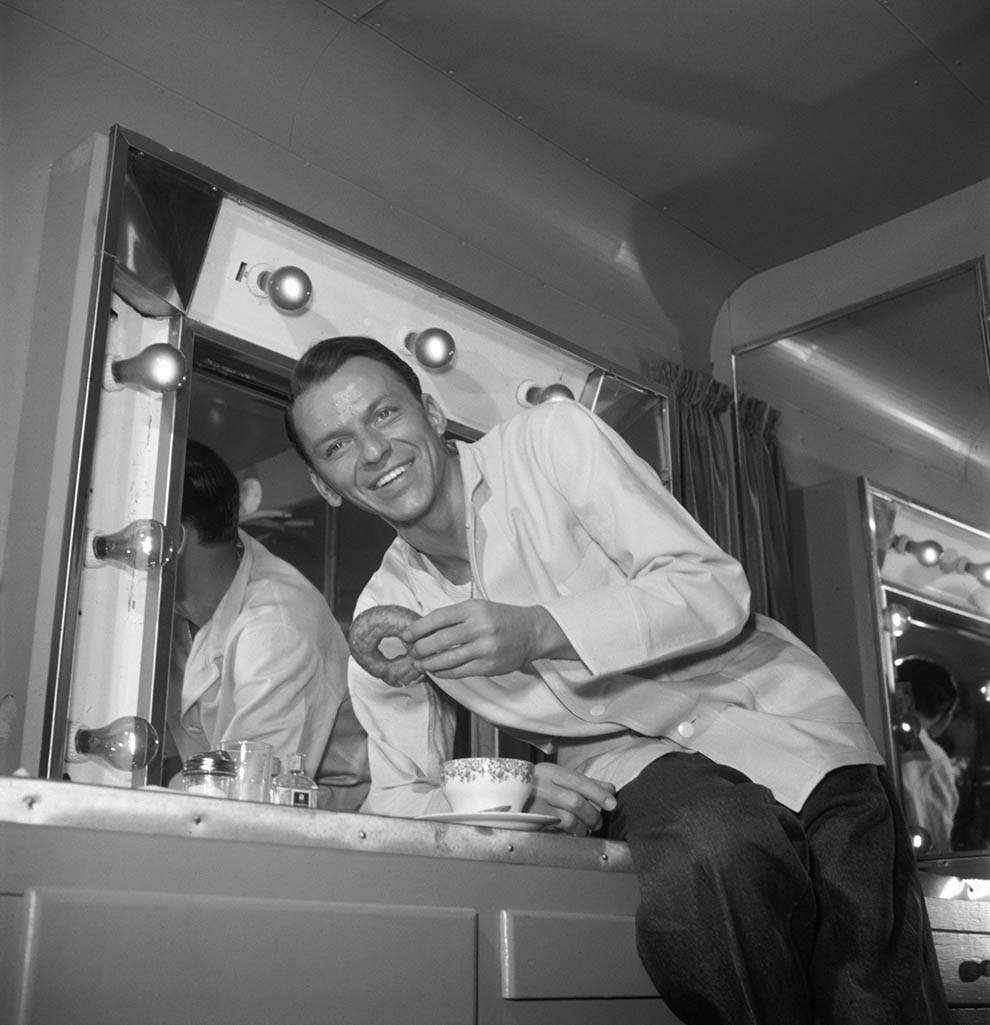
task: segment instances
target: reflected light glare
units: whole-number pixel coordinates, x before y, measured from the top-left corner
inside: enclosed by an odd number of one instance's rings
[[[891,604],[886,609],[884,615],[887,630],[895,637],[899,637],[903,635],[910,625],[911,620],[909,610],[903,606],[895,604]]]
[[[779,345],[784,353],[803,363],[808,363],[818,355],[819,346],[817,344],[805,342],[800,342],[790,338],[782,338],[772,344]]]
[[[969,444],[952,429],[947,429],[912,411],[915,407],[903,402],[896,393],[885,398],[886,389],[877,386],[884,379],[879,368],[871,368],[865,373],[862,366],[844,360],[841,353],[834,354],[818,342],[807,339],[784,338],[763,347],[783,356],[783,365],[803,363],[802,374],[821,384],[821,393],[827,400],[841,395],[844,404],[860,409],[870,409],[878,419],[902,425],[911,433],[921,435],[946,450],[962,457],[971,457]],[[825,407],[821,406],[815,411],[822,412]]]
[[[919,742],[919,733],[920,727],[917,719],[912,716],[904,716],[900,721],[893,725],[896,732],[896,738],[899,744],[906,749],[914,748]]]
[[[909,832],[910,838],[912,846],[916,854],[920,854],[927,853],[933,846],[930,834],[923,828],[919,826],[911,826]]]

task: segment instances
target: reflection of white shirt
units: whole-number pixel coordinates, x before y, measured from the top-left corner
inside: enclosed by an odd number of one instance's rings
[[[332,801],[322,795],[321,806],[357,808],[366,792],[368,775],[365,737],[353,714],[346,688],[347,644],[322,595],[297,570],[241,530],[244,552],[235,577],[209,621],[190,639],[187,621],[176,619],[173,668],[181,682],[181,707],[170,709],[169,728],[183,762],[194,753],[215,748],[224,740],[247,739],[269,742],[287,770],[289,755],[301,752],[306,758],[306,771],[322,784],[334,787]]]
[[[951,850],[951,833],[959,802],[959,793],[956,786],[954,769],[948,753],[923,728],[917,733],[924,751],[904,753],[901,758],[902,800],[908,826],[921,826],[930,835],[934,850]]]
[[[474,597],[516,605],[543,604],[559,623],[581,660],[540,660],[528,669],[493,678],[473,677],[391,689],[350,662],[349,681],[356,712],[368,731],[373,784],[364,810],[405,816],[444,809],[438,786],[440,761],[451,754],[454,713],[442,690],[486,720],[555,754],[561,765],[622,786],[657,756],[678,749],[697,750],[771,788],[779,801],[797,810],[825,773],[844,764],[883,763],[855,707],[818,658],[781,626],[760,616],[749,622],[749,589],[740,565],[716,546],[664,488],[654,473],[603,421],[573,401],[540,405],[502,424],[472,445],[458,444],[463,477]],[[456,600],[432,565],[401,539],[396,539],[358,601],[357,611],[393,602],[423,613]]]

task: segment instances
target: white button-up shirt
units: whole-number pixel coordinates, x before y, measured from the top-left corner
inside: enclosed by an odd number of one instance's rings
[[[269,742],[285,769],[292,753],[304,754],[307,773],[334,791],[320,800],[328,806],[355,809],[366,794],[368,776],[366,738],[353,713],[346,683],[347,643],[323,596],[296,569],[240,530],[244,551],[236,575],[210,619],[191,639],[184,621],[177,620],[173,665],[182,687],[179,707],[170,714],[169,728],[183,762],[194,753],[216,748],[225,740],[246,739]]]
[[[541,604],[555,617],[580,659],[542,661],[501,677],[427,681],[401,689],[387,687],[350,661],[349,680],[355,711],[369,733],[372,786],[364,811],[412,816],[446,808],[439,786],[439,762],[451,753],[454,712],[446,694],[493,724],[554,754],[560,764],[622,787],[656,757],[674,750],[697,750],[769,787],[783,804],[797,810],[826,772],[843,765],[883,762],[855,706],[818,657],[777,622],[749,614],[749,589],[741,566],[716,545],[662,485],[657,476],[601,419],[572,401],[538,405],[500,425],[472,445],[458,443],[465,493],[474,597],[516,605]],[[460,598],[428,560],[397,538],[358,601],[356,612],[377,604],[400,604],[423,614]]]

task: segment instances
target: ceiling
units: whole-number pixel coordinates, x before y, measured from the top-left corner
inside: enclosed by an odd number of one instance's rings
[[[755,272],[829,245],[990,176],[990,4],[985,0],[744,0],[405,0],[319,0],[327,7],[370,28]]]

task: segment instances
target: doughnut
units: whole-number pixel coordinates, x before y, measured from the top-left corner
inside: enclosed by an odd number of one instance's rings
[[[412,659],[408,652],[394,658],[387,658],[379,649],[382,640],[389,637],[398,637],[405,628],[420,617],[408,608],[396,605],[381,605],[367,609],[354,619],[348,632],[348,642],[352,656],[362,668],[391,687],[405,687],[419,680],[423,674],[413,666]]]

